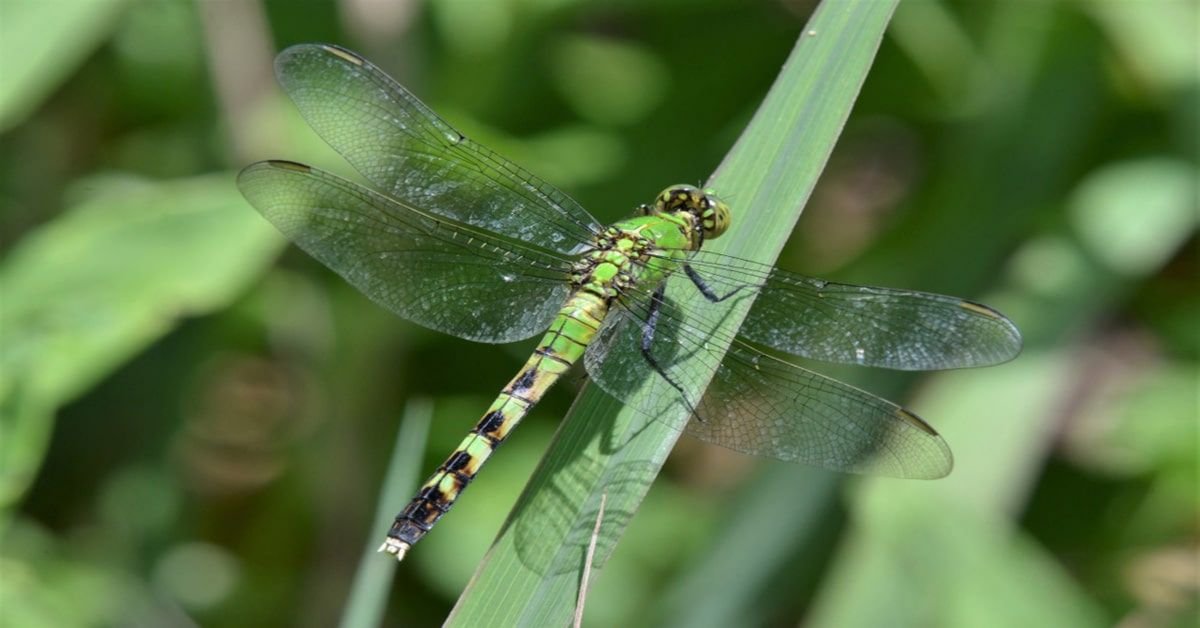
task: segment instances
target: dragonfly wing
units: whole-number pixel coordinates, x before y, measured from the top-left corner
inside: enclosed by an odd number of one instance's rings
[[[946,476],[954,466],[949,447],[931,426],[912,412],[872,394],[766,354],[736,339],[718,369],[696,411],[701,419],[689,422],[688,433],[694,437],[747,453],[763,455],[844,471],[929,480]]]
[[[723,354],[715,342],[706,341],[714,336],[688,323],[670,300],[660,312],[651,354],[662,370],[655,370],[642,353],[641,344],[650,302],[644,296],[624,299],[623,307],[613,312],[584,356],[589,374],[606,392],[654,417],[685,415],[692,409],[692,420],[685,425],[687,433],[706,441],[746,453],[819,466],[835,470],[911,478],[935,478],[947,475],[952,467],[952,454],[943,439],[917,415],[874,395],[772,356],[737,338]],[[689,288],[678,274],[669,280],[667,293]],[[676,385],[683,390],[705,390],[698,400],[685,399]]]
[[[499,343],[524,339],[545,330],[570,293],[566,275],[570,261],[420,211],[331,174],[293,162],[269,161],[250,165],[238,176],[238,186],[249,202],[290,239],[379,304],[423,326],[474,341]]]
[[[673,414],[686,406],[679,392],[657,373],[641,352],[646,314],[645,307],[636,312],[630,307],[616,305],[609,313],[596,336],[586,350],[583,361],[589,376],[608,394],[655,418]],[[671,313],[657,328],[650,351],[656,362],[667,371],[673,371],[677,361],[677,351],[680,346],[675,340],[676,327],[673,323],[677,306],[670,298],[663,309]],[[641,402],[634,403],[637,393],[645,387],[650,394],[642,396]],[[683,430],[685,419],[673,427]]]
[[[700,250],[689,261],[698,275],[720,296],[745,285],[739,294],[754,295],[755,301],[739,332],[742,338],[790,354],[818,360],[909,370],[926,370],[981,366],[1010,361],[1021,349],[1021,337],[1015,325],[1006,317],[986,306],[953,297],[915,291],[850,285],[821,281],[753,262]]]
[[[354,53],[332,45],[304,44],[288,48],[276,57],[276,76],[309,124],[366,178],[386,194],[426,211],[566,254],[587,243],[603,227],[570,197],[513,163],[462,135],[388,75]]]

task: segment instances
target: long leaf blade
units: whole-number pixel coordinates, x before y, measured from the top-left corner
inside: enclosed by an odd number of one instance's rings
[[[680,434],[674,430],[628,409],[590,385],[572,409],[500,534],[447,621],[448,626],[503,625],[565,625],[572,616],[588,539],[602,494],[608,498],[594,564],[601,568]],[[741,221],[711,249],[765,263],[773,262],[794,226],[848,116],[896,3],[892,2],[826,3],[818,8],[754,119],[708,183],[736,205]],[[724,326],[736,329],[749,304],[743,303],[725,319]]]

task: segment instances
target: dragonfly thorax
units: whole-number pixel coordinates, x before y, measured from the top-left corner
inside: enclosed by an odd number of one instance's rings
[[[614,226],[608,228],[596,238],[592,250],[574,264],[571,277],[573,287],[593,293],[607,301],[614,299],[620,292],[629,288],[637,281],[637,270],[644,262],[648,252],[654,248],[654,241],[641,234],[641,229],[629,230]]]

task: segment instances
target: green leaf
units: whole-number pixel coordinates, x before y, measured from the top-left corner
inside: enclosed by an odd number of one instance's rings
[[[163,597],[159,592],[153,593],[120,567],[109,563],[80,560],[79,555],[62,552],[56,536],[25,517],[5,523],[0,534],[0,559],[4,572],[4,586],[0,588],[0,606],[6,626],[79,626],[126,625],[143,621],[153,625],[168,625],[178,620],[180,612],[177,606],[171,605],[169,616],[165,611],[166,604],[156,606]]]
[[[3,66],[0,76],[0,131],[7,130],[20,122],[73,71],[109,32],[126,5],[124,0],[70,2],[35,0],[4,0],[0,5],[0,62]]]
[[[561,95],[581,117],[603,125],[631,124],[640,120],[658,104],[670,85],[670,78],[660,59],[634,45],[591,36],[574,36],[565,38],[559,43],[550,58],[554,64],[556,79]]]
[[[602,567],[680,434],[666,425],[634,412],[590,385],[578,400],[493,546],[450,616],[447,625],[566,625],[573,613],[587,544],[599,513],[601,519],[595,567]],[[890,2],[826,3],[817,10],[755,117],[709,182],[737,211],[733,228],[710,249],[771,264],[790,234],[848,116],[896,3]],[[743,302],[724,319],[723,328],[736,328],[750,303]],[[605,513],[596,512],[602,495],[608,495]]]
[[[154,183],[112,177],[87,181],[88,197],[64,215],[24,237],[0,264],[0,341],[0,505],[11,503],[24,490],[40,463],[56,409],[96,383],[130,357],[172,329],[183,318],[223,308],[269,263],[283,242],[272,228],[246,207],[233,183],[233,174],[225,173],[192,179]]]
[[[855,524],[842,543],[810,616],[813,625],[848,626],[1103,626],[1101,611],[1043,547],[1011,522],[1026,496],[1028,481],[1046,451],[1045,441],[1052,433],[1076,359],[1058,352],[1047,355],[1024,355],[1015,362],[996,368],[947,372],[932,379],[920,407],[939,419],[939,426],[962,460],[951,476],[937,482],[900,482],[879,478],[862,478],[847,495]]]
[[[1090,173],[1072,195],[1070,211],[1073,225],[1089,251],[1113,270],[1127,276],[1139,276],[1159,267],[1192,235],[1198,221],[1195,200],[1200,194],[1196,167],[1182,160],[1157,157],[1117,162]]]

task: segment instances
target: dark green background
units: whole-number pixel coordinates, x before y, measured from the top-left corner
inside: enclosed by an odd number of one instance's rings
[[[288,158],[346,171],[281,98],[268,74],[271,55],[293,42],[328,41],[352,48],[386,69],[465,132],[565,189],[604,221],[616,220],[671,182],[702,182],[736,140],[805,24],[812,3],[732,0],[346,2],[6,1],[0,2],[0,493],[0,614],[14,626],[120,625],[325,626],[339,620],[362,548],[382,537],[369,523],[406,402],[432,399],[434,414],[423,473],[452,448],[523,359],[527,346],[474,346],[393,318],[281,240],[235,192],[234,172],[256,158]],[[1106,625],[1125,620],[1184,626],[1197,613],[1197,394],[1200,316],[1197,264],[1197,7],[1181,1],[909,2],[900,6],[837,149],[779,264],[832,279],[945,292],[990,303],[1013,318],[1026,336],[1026,352],[1012,364],[975,371],[900,377],[870,370],[824,369],[911,406],[942,431],[956,452],[956,473],[937,483],[834,478],[682,441],[589,598],[589,625],[694,625],[731,617],[747,625]],[[489,543],[581,383],[576,378],[549,394],[453,512],[397,571],[387,624],[439,624]],[[770,564],[749,553],[732,567],[711,562],[711,547],[757,542]],[[755,506],[756,487],[796,486],[796,503]],[[814,503],[802,528],[779,512]]]

